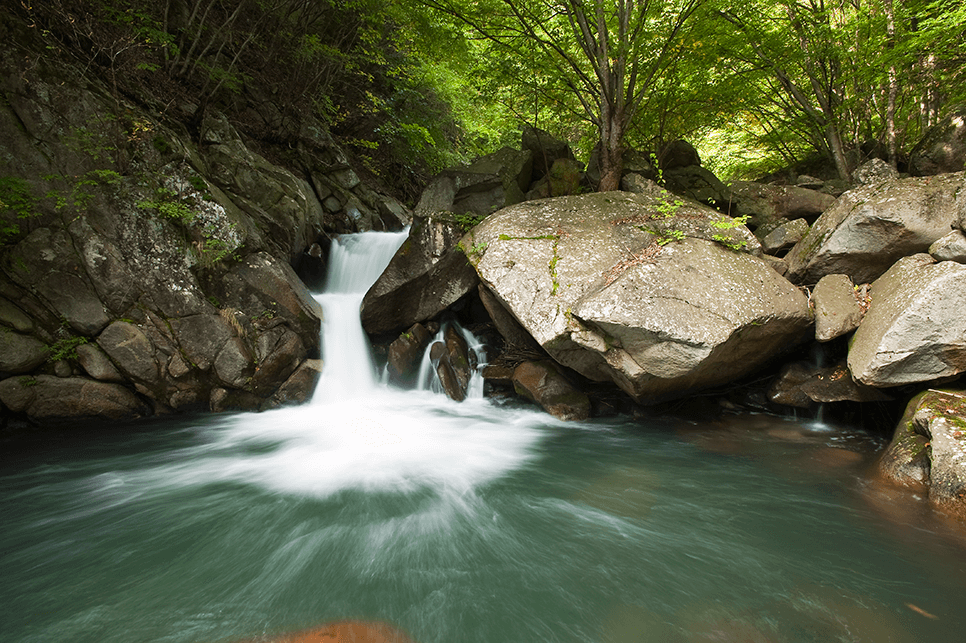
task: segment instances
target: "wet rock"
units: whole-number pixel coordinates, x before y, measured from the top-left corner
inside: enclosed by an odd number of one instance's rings
[[[302,340],[295,332],[284,326],[278,326],[259,334],[255,346],[257,365],[251,378],[250,385],[253,392],[264,396],[271,393],[281,382],[285,383],[301,364],[307,352]]]
[[[0,399],[6,407],[17,413],[24,413],[33,420],[42,421],[72,418],[94,418],[114,420],[131,419],[143,416],[149,412],[147,406],[129,389],[118,384],[101,382],[81,377],[59,377],[47,375],[39,375],[35,377],[22,376],[0,380]]]
[[[310,400],[321,375],[323,368],[323,360],[307,359],[300,364],[292,374],[276,391],[267,405],[272,408],[289,404],[301,404]]]
[[[524,362],[514,369],[512,380],[517,393],[536,403],[557,419],[581,421],[589,417],[591,408],[590,399],[566,378],[557,364],[549,359],[535,362]]]
[[[416,215],[409,236],[393,257],[386,269],[365,295],[361,309],[361,318],[364,330],[373,335],[398,331],[435,317],[477,286],[479,280],[463,251],[456,247],[464,231],[451,214],[438,213],[428,216]]]
[[[853,337],[848,354],[849,369],[858,381],[871,386],[886,387],[950,377],[966,370],[966,346],[962,340],[966,335],[966,266],[953,262],[936,263],[929,255],[919,254],[901,259],[887,272],[872,284],[872,301],[868,312]]]
[[[966,392],[955,390],[938,390],[930,389],[912,399],[897,427],[891,443],[878,463],[878,471],[887,479],[904,486],[927,490],[932,505],[962,520],[966,520]]]
[[[34,330],[34,324],[31,318],[27,315],[18,307],[5,298],[0,296],[0,326],[7,326],[13,328],[16,332],[28,334]]]
[[[845,273],[856,283],[870,282],[882,275],[895,261],[904,256],[927,251],[931,244],[950,233],[959,216],[958,198],[966,198],[962,194],[966,174],[961,172],[933,177],[900,179],[857,188],[846,193],[816,221],[807,235],[788,253],[789,277],[794,283],[813,284],[827,274]]]
[[[817,341],[826,342],[853,331],[858,327],[863,315],[863,311],[851,280],[847,275],[835,274],[824,276],[814,288],[812,295],[815,311],[815,336]]]
[[[451,399],[458,401],[463,401],[466,396],[466,388],[462,384],[453,365],[450,360],[450,355],[445,342],[437,341],[431,347],[430,357],[432,361],[441,385],[446,395]]]
[[[739,240],[757,251],[757,243],[749,231],[707,207],[613,191],[527,203],[505,209],[484,220],[462,243],[486,247],[473,259],[482,281],[512,315],[556,361],[594,381],[612,381],[638,401],[651,403],[701,388],[734,380],[811,334],[811,320],[805,296],[760,259],[708,240],[716,235],[739,247]],[[682,238],[660,245],[655,239],[672,235]],[[734,237],[719,234],[727,229]]]
[[[768,397],[773,403],[800,408],[813,408],[818,404],[846,401],[861,402],[887,401],[891,398],[877,389],[854,382],[844,360],[834,366],[821,368],[804,362],[795,362],[784,366],[778,378],[769,390]]]
[[[431,338],[431,332],[423,325],[418,323],[413,325],[390,344],[388,351],[388,357],[387,368],[391,382],[400,385],[407,385],[411,383],[417,371],[426,348]]]

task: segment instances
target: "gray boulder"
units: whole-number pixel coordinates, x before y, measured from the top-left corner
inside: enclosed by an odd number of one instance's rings
[[[670,170],[692,166],[701,166],[701,161],[697,151],[689,142],[679,139],[671,142],[663,149],[661,156],[661,168],[665,173]]]
[[[665,185],[670,192],[686,197],[698,202],[711,205],[725,212],[730,212],[735,199],[730,189],[726,186],[709,170],[697,165],[687,166],[664,170],[663,175]]]
[[[901,259],[872,285],[871,307],[854,335],[849,349],[848,364],[853,376],[859,381],[870,386],[885,387],[936,380],[956,375],[966,370],[966,287],[966,266],[953,262],[936,263],[929,255],[921,254]]]
[[[880,276],[899,258],[928,250],[930,245],[951,231],[959,215],[957,194],[963,192],[965,174],[961,173],[933,177],[900,179],[854,189],[845,194],[817,220],[806,237],[795,246],[785,258],[789,263],[789,277],[794,283],[813,284],[826,274],[845,273],[856,283],[870,282]]]
[[[898,178],[898,172],[886,162],[878,158],[874,158],[859,166],[853,173],[853,178],[858,185],[873,185]]]
[[[835,203],[835,197],[818,191],[801,187],[776,185],[753,182],[733,182],[730,187],[737,205],[736,214],[750,216],[751,227],[758,228],[781,221],[803,218],[812,222]]]
[[[823,277],[814,288],[812,295],[815,313],[815,339],[820,342],[826,342],[853,331],[858,327],[863,315],[863,308],[857,295],[853,284],[847,275],[834,274]]]
[[[599,193],[520,204],[492,215],[468,234],[461,244],[481,249],[470,257],[486,287],[556,361],[595,381],[613,381],[638,401],[652,402],[735,379],[754,370],[782,350],[809,337],[811,321],[805,296],[757,257],[710,240],[716,237],[731,247],[757,245],[750,232],[714,210],[695,204],[617,192]]]
[[[414,212],[425,215],[441,211],[447,211],[462,215],[469,214],[485,216],[501,208],[523,201],[531,183],[533,156],[529,150],[519,151],[506,147],[496,152],[478,159],[468,166],[444,170],[424,191]]]
[[[961,520],[966,520],[966,395],[963,391],[930,389],[913,398],[896,428],[892,441],[878,462],[877,471],[888,480],[903,486],[926,492],[931,505]]]
[[[393,257],[386,269],[366,294],[362,303],[361,318],[364,329],[374,335],[399,331],[434,317],[472,290],[479,282],[475,272],[457,245],[464,231],[452,214],[441,212],[427,216],[416,214],[407,239]]]
[[[951,232],[935,242],[928,248],[928,253],[938,261],[955,261],[959,263],[966,263],[966,237],[961,230],[958,229]]]
[[[810,227],[808,223],[804,218],[800,218],[793,221],[784,221],[773,227],[761,238],[763,251],[769,254],[777,254],[784,250],[791,248],[803,238],[808,232]]]

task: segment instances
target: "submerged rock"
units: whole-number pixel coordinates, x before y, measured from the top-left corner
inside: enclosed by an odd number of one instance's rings
[[[751,232],[716,211],[669,196],[655,197],[611,192],[561,198],[517,205],[490,216],[461,242],[480,251],[469,255],[486,287],[556,361],[595,381],[613,381],[638,401],[652,402],[739,378],[809,335],[811,320],[805,296],[761,260],[746,251],[761,251]]]
[[[314,629],[280,635],[269,639],[262,638],[245,640],[238,643],[307,643],[415,643],[405,632],[388,624],[376,621],[339,621]]]

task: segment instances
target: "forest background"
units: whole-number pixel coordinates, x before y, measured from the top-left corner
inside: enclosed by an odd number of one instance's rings
[[[350,151],[370,178],[412,203],[430,175],[508,145],[517,146],[523,126],[537,126],[565,139],[586,158],[596,145],[602,150],[602,189],[611,189],[624,150],[632,148],[659,156],[667,143],[682,137],[696,145],[707,165],[724,180],[755,178],[786,167],[827,167],[844,179],[865,159],[878,155],[901,169],[916,142],[945,116],[962,113],[966,104],[966,3],[954,0],[499,0],[46,0],[9,0],[57,53],[65,53],[109,81],[120,112],[125,102],[145,103],[160,115],[190,113],[185,126],[196,129],[207,110],[218,109],[275,161],[308,127],[320,123]]]

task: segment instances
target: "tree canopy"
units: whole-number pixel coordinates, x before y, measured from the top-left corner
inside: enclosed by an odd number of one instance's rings
[[[966,95],[966,6],[958,0],[601,0],[205,0],[50,0],[19,4],[17,9],[52,45],[103,71],[118,96],[132,97],[148,86],[163,104],[196,103],[198,120],[212,107],[225,111],[251,136],[283,144],[313,120],[323,124],[377,174],[412,196],[430,173],[509,143],[524,124],[550,129],[587,153],[597,147],[602,191],[618,188],[623,151],[631,147],[660,157],[667,142],[684,136],[715,158],[716,169],[730,176],[744,176],[811,159],[824,160],[846,179],[862,159],[876,154],[900,166],[917,140],[944,116],[964,109]]]

